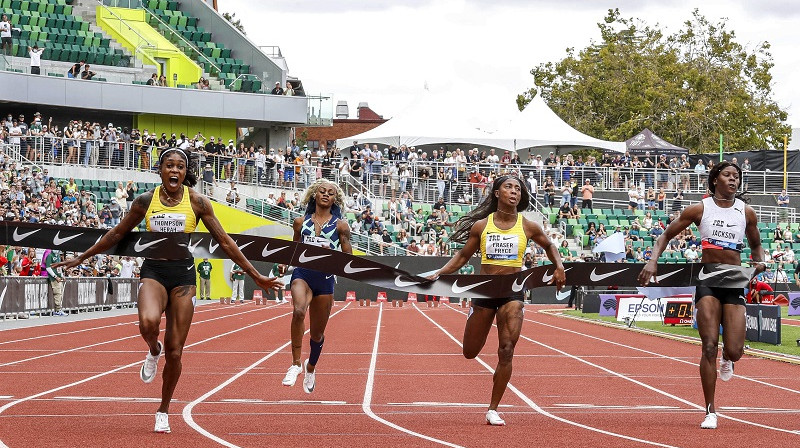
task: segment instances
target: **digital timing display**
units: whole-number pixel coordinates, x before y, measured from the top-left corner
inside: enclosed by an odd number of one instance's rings
[[[664,324],[679,325],[691,325],[693,316],[693,303],[689,301],[669,301],[665,307],[664,316]]]

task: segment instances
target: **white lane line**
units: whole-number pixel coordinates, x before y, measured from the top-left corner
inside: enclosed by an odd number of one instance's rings
[[[100,378],[137,365],[140,365],[142,361],[138,361],[104,372],[61,386],[29,396],[8,403],[0,408],[0,415],[11,407],[23,402],[38,398],[45,395],[56,392]],[[291,312],[276,316],[242,327],[204,339],[194,343],[185,346],[184,349],[189,348],[223,337],[272,321],[282,317],[289,316]],[[0,440],[0,448],[8,448],[4,443]]]
[[[507,387],[532,408],[541,414],[563,423],[598,433],[646,444],[663,447],[678,448],[674,446],[612,432],[575,422],[550,413],[539,406],[517,388],[510,382]],[[458,345],[463,348],[463,344],[443,327],[428,316],[415,306],[416,310],[443,332]],[[478,356],[474,359],[494,375],[495,370]],[[466,314],[456,309],[451,307],[454,311]]]
[[[89,348],[103,345],[130,339],[138,338],[142,335],[137,334],[133,335],[111,340],[109,340],[97,343],[50,353],[43,355],[22,359],[6,363],[0,364],[0,367],[4,367],[17,364],[58,355],[83,350]],[[200,321],[192,322],[192,326],[198,324],[205,323],[236,316],[262,310],[263,308],[243,312],[220,316]],[[161,333],[166,329],[160,329]]]
[[[184,407],[182,413],[183,419],[189,426],[202,435],[224,446],[231,448],[239,448],[238,446],[215,435],[205,429],[194,421],[192,411],[196,405],[204,401],[209,397],[218,392],[251,370],[255,368],[276,354],[283,350],[291,344],[290,340],[274,350],[254,363],[247,367],[216,387],[191,402]],[[334,313],[329,317],[333,317],[348,308],[351,302],[349,302],[342,308]],[[310,328],[304,332],[304,335],[310,332]]]
[[[138,324],[138,320],[131,321],[105,325],[83,329],[48,334],[11,340],[0,342],[0,345],[22,342],[46,338],[80,333],[102,329],[134,324]],[[34,326],[21,328],[11,328],[0,330],[0,331],[31,329],[60,324],[83,322],[87,320],[110,319],[119,316],[105,316],[101,317],[72,321],[52,322]],[[222,308],[216,308],[214,309],[205,309],[195,312],[195,314],[200,314],[218,310]]]
[[[386,420],[376,415],[371,408],[371,403],[375,379],[375,374],[380,336],[383,307],[382,302],[379,306],[379,312],[372,354],[368,374],[362,406],[362,411],[371,418],[385,425],[397,430],[413,436],[449,447],[462,448],[461,446],[413,431]]]
[[[540,346],[560,353],[565,356],[585,364],[601,370],[609,374],[628,381],[652,391],[664,396],[675,400],[699,410],[704,410],[704,406],[699,405],[693,402],[677,396],[665,391],[612,370],[594,363],[545,344],[534,340],[524,335],[520,335],[521,338]],[[758,427],[792,434],[797,434],[792,430],[788,430],[758,423],[748,421],[722,414],[718,412],[717,416]]]
[[[529,319],[524,320],[540,325],[566,332],[614,345],[651,355],[663,359],[671,360],[694,366],[697,366],[697,363],[683,359],[683,357],[674,357],[636,347],[576,331]],[[790,388],[774,384],[738,374],[734,374],[735,377],[762,385],[778,389],[795,394],[800,394],[800,390]]]

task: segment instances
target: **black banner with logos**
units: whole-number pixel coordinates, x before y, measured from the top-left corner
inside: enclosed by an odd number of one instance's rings
[[[746,339],[755,342],[762,342],[777,345],[781,345],[781,307],[778,305],[746,304]]]
[[[138,279],[132,278],[128,279],[114,278],[80,277],[78,278],[66,278],[63,284],[63,293],[62,306],[65,311],[94,309],[109,306],[122,306],[136,303],[138,292]],[[6,276],[0,278],[0,316],[11,316],[21,313],[46,313],[54,310],[54,301],[51,289],[45,277],[18,277]],[[108,285],[110,281],[112,286],[110,295]]]
[[[316,270],[369,284],[379,288],[404,292],[442,296],[481,298],[494,298],[518,295],[524,289],[532,289],[553,285],[554,269],[552,265],[545,265],[507,275],[443,275],[433,282],[422,276],[368,259],[316,246],[273,238],[235,234],[229,235],[248,260],[278,263]],[[157,259],[228,258],[219,243],[207,233],[177,233],[131,232],[106,253]],[[86,250],[103,236],[104,230],[1,221],[0,244],[46,248],[78,252]],[[746,287],[754,269],[733,265],[691,263],[687,264],[663,264],[658,266],[657,286],[681,286]],[[642,264],[594,263],[565,263],[566,285],[585,285],[602,286],[637,285]]]

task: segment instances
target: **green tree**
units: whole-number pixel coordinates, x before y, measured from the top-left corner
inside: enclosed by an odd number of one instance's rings
[[[229,21],[232,26],[238,30],[243,34],[246,35],[245,29],[240,20],[240,19],[236,18],[236,13],[231,13],[225,12],[222,13],[222,17]]]
[[[786,123],[787,115],[772,98],[772,59],[769,42],[763,42],[748,50],[737,42],[735,32],[727,29],[725,19],[711,24],[697,9],[676,33],[667,35],[660,29],[633,18],[622,18],[618,9],[612,9],[598,26],[601,38],[578,52],[569,47],[563,60],[543,63],[531,70],[536,85],[516,98],[521,109],[538,93],[560,117],[581,132],[607,140],[625,140],[647,127],[667,140],[697,152],[710,152],[718,150],[719,133],[725,134],[726,150],[749,150],[782,147],[783,137],[792,130]]]

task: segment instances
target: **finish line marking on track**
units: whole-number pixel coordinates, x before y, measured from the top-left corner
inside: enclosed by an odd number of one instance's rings
[[[223,399],[219,402],[228,403],[262,404],[273,405],[301,405],[305,404],[322,405],[354,405],[354,403],[348,403],[344,401],[329,401],[321,400],[323,401],[307,400],[283,400],[273,401],[257,399]]]
[[[466,403],[450,402],[452,403],[444,402],[413,402],[407,403],[391,402],[386,404],[386,406],[415,407],[469,407],[482,408],[486,407],[486,403]],[[514,405],[502,404],[498,407],[510,408],[514,408]]]
[[[510,381],[507,387],[515,394],[533,409],[540,414],[566,424],[602,434],[645,444],[663,447],[674,448],[679,448],[674,446],[613,432],[594,427],[573,421],[556,415],[546,411],[534,402],[511,383]],[[443,332],[458,345],[463,348],[463,344],[442,326],[431,318],[418,307],[415,304],[415,309],[433,324]],[[494,369],[490,366],[479,356],[473,358],[490,372],[494,374]],[[466,313],[460,311],[452,307],[448,307],[454,311],[465,315]]]

